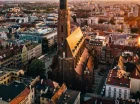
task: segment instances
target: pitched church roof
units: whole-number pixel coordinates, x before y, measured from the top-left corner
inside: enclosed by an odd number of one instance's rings
[[[82,75],[84,72],[85,67],[88,67],[88,69],[91,73],[92,71],[91,63],[92,65],[91,61],[92,62],[90,58],[89,60],[89,54],[87,49],[85,48],[83,53],[82,54],[78,63],[75,69],[75,70],[78,75]]]
[[[78,52],[85,39],[79,26],[71,35],[66,38],[67,41],[71,52],[73,56],[74,58],[75,56]]]
[[[88,60],[87,65],[88,70],[92,73],[93,72],[93,68],[94,66],[92,57],[90,56]]]

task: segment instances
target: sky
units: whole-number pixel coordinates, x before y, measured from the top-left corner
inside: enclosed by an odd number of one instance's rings
[[[73,0],[76,1],[127,1],[125,0]],[[1,1],[30,1],[28,0],[0,0]],[[33,1],[53,1],[51,0],[30,0]],[[126,0],[129,1],[140,1],[138,0]],[[58,0],[52,0],[55,1],[60,1]],[[70,1],[74,1],[72,0],[67,0]]]
[[[125,0],[73,0],[76,1],[127,1]],[[0,0],[1,1],[30,1],[28,0]],[[30,0],[33,1],[53,1],[51,0]],[[52,0],[55,1],[60,1],[58,0]],[[138,0],[132,0],[135,1],[140,1]],[[74,1],[72,0],[67,0],[70,1]],[[131,0],[126,0],[129,1],[133,1]]]

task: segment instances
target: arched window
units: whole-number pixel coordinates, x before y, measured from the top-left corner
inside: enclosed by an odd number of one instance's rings
[[[63,32],[63,24],[61,27],[61,32]]]

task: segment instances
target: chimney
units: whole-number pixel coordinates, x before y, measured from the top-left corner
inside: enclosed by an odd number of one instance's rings
[[[63,58],[65,58],[65,52],[63,52]]]
[[[30,90],[31,92],[31,85],[29,85]]]
[[[41,85],[43,83],[43,79],[41,79]]]

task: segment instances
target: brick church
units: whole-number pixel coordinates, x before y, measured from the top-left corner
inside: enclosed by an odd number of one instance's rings
[[[60,7],[58,13],[59,17],[58,18],[58,41],[57,39],[58,45],[58,53],[54,58],[51,66],[52,72],[49,72],[48,74],[50,79],[54,80],[60,83],[66,83],[67,87],[72,89],[80,91],[84,93],[85,92],[92,92],[92,87],[94,78],[94,74],[93,67],[94,69],[93,59],[88,50],[85,46],[85,36],[83,35],[81,30],[80,27],[76,28],[71,34],[70,31],[70,10],[68,9],[68,5],[67,0],[60,0]]]

